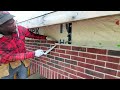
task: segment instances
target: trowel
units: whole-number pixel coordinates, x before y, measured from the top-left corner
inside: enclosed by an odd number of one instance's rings
[[[53,46],[44,53],[44,55],[46,55],[58,45],[55,45]]]

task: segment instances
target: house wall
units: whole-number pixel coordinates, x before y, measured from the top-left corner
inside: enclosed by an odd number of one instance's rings
[[[33,73],[39,72],[39,74],[49,79],[116,79],[120,78],[120,53],[119,49],[120,37],[119,33],[120,33],[119,19],[120,17],[118,16],[111,16],[109,17],[105,17],[92,19],[80,21],[72,22],[72,44],[57,44],[57,47],[51,51],[48,55],[45,56],[45,55],[38,58],[31,59],[30,75],[31,74],[35,74]],[[58,41],[61,39],[67,40],[67,33],[65,29],[65,25],[63,25],[63,33],[60,33],[60,25],[54,25],[52,26],[48,26],[40,28],[39,33],[41,34],[50,36]],[[26,39],[26,47],[28,51],[39,49],[43,49],[45,51],[55,44],[55,42],[53,41],[46,41],[34,39]]]

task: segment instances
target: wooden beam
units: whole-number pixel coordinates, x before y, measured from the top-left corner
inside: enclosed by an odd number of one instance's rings
[[[59,11],[52,13],[43,15],[32,19],[17,23],[20,25],[24,26],[28,28],[32,28],[45,26],[57,24],[69,22],[80,20],[92,18],[104,16],[111,15],[120,14],[120,11]]]

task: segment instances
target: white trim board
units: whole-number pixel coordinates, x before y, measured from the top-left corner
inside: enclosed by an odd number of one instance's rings
[[[120,14],[120,11],[58,11],[48,14],[43,15],[35,18],[31,19],[21,22],[18,23],[18,24],[28,28],[32,28],[45,26],[57,24],[69,22],[80,20],[82,20],[92,18],[98,17],[111,15]]]

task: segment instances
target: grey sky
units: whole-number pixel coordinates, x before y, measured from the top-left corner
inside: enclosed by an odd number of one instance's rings
[[[15,16],[15,18],[13,18],[19,22],[32,18],[38,16],[42,15],[46,13],[53,12],[51,11],[9,11],[11,14]]]

